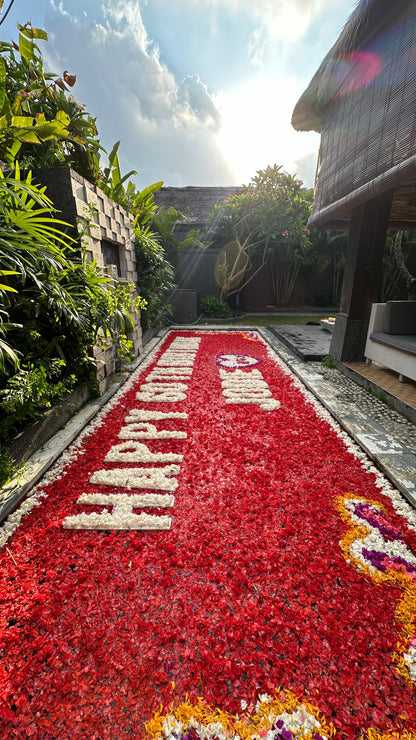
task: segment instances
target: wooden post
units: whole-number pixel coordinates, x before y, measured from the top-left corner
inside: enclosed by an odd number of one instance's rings
[[[363,361],[371,306],[377,299],[377,291],[382,277],[382,263],[393,195],[393,191],[388,191],[354,209],[349,232],[349,238],[346,263],[343,282],[340,312],[337,316],[332,339],[330,353],[334,360],[349,362]]]

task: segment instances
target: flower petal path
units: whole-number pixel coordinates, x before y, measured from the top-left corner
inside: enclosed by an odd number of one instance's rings
[[[157,351],[135,374],[25,503],[0,530],[0,738],[109,738],[204,737],[274,737],[416,738],[416,514],[301,386],[256,334],[237,331],[170,331]],[[172,344],[182,339],[184,357],[187,338],[199,339],[191,363],[162,362]],[[129,528],[160,519],[169,529],[113,529],[117,499]],[[83,527],[96,520],[109,529],[71,528],[77,520]],[[144,448],[151,453],[141,464]]]

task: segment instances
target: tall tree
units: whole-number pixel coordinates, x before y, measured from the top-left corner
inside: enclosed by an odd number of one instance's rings
[[[275,304],[282,305],[288,303],[301,264],[310,243],[309,230],[306,226],[312,203],[312,192],[302,187],[303,183],[294,176],[282,171],[282,167],[275,164],[257,172],[247,187],[243,186],[241,192],[215,207],[208,218],[208,227],[211,234],[222,235],[229,240],[219,257],[217,265],[217,278],[222,288],[221,299],[238,292],[249,283],[267,262],[271,270]],[[253,270],[253,255],[257,255],[257,267]]]

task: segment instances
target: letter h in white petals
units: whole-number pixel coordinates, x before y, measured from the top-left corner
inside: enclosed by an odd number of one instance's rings
[[[101,512],[83,513],[67,517],[63,522],[63,528],[68,529],[91,529],[114,530],[165,530],[171,527],[171,519],[167,516],[156,516],[145,513],[137,514],[133,512],[133,507],[148,507],[152,506],[164,508],[173,506],[175,498],[171,495],[155,494],[89,494],[83,493],[79,498],[77,503],[93,505],[108,505],[112,507],[112,511],[105,509]]]

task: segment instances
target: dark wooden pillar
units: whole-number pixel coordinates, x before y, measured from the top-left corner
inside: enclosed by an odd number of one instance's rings
[[[382,263],[393,193],[388,191],[356,208],[353,212],[349,233],[349,239],[342,291],[340,312],[337,316],[332,339],[330,353],[334,360],[349,362],[364,360],[364,352],[371,306],[377,299],[377,291],[382,277]]]

